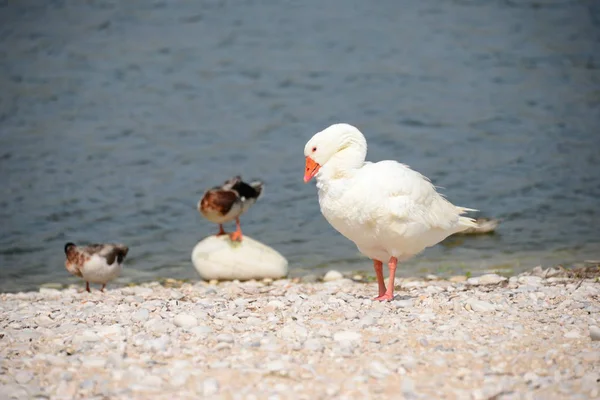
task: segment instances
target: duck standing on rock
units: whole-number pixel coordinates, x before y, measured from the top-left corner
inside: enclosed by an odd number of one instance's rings
[[[128,252],[128,247],[121,244],[93,244],[83,247],[70,242],[64,245],[66,257],[65,267],[70,273],[76,276],[83,278],[86,282],[86,291],[90,292],[90,283],[102,284],[102,293],[107,283],[115,279],[120,273],[122,269],[122,264]]]
[[[263,192],[263,183],[260,181],[255,181],[248,183],[244,182],[240,176],[236,176],[226,181],[222,186],[216,186],[206,191],[197,206],[200,213],[208,220],[219,225],[219,231],[216,236],[227,234],[223,228],[223,224],[235,219],[236,223],[236,231],[229,234],[231,240],[241,242],[243,237],[239,219],[239,217],[243,214],[256,202]]]
[[[394,279],[397,263],[406,260],[455,233],[478,226],[473,219],[460,215],[474,210],[454,205],[437,192],[430,180],[407,166],[395,161],[365,162],[367,151],[367,143],[363,134],[354,126],[342,123],[333,125],[314,135],[304,146],[305,164],[304,183],[316,176],[320,209],[327,221],[340,233],[355,243],[361,253],[372,259],[377,278],[379,294],[374,300],[391,301],[394,296]],[[389,283],[387,289],[383,277],[382,261],[388,261],[389,273]]]

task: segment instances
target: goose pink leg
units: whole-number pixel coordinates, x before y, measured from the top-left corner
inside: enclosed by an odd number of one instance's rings
[[[378,275],[379,291],[380,295],[373,300],[382,301],[391,301],[394,296],[393,291],[394,293],[394,287],[395,273],[397,265],[397,257],[391,257],[388,263],[389,273],[389,281],[388,286],[386,291],[385,286],[383,282],[383,277]],[[382,294],[380,293],[383,286],[384,293]],[[377,267],[375,267],[376,271],[377,274]]]
[[[380,297],[384,295],[386,291],[386,287],[384,282],[383,273],[383,265],[381,261],[377,260],[373,260],[374,265],[374,269],[376,274],[378,285],[378,289],[379,293],[378,296]],[[374,300],[378,300],[378,297],[373,299]]]

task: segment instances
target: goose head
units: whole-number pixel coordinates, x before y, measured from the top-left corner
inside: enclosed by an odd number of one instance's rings
[[[305,166],[304,183],[308,182],[319,173],[322,169],[327,168],[336,172],[343,172],[355,168],[360,168],[363,164],[366,156],[367,148],[366,140],[363,134],[355,127],[346,123],[338,123],[330,126],[314,135],[305,145],[304,152],[306,162]]]

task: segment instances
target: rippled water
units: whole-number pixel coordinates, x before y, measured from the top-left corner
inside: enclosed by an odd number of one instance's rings
[[[288,258],[293,275],[324,268],[371,270],[371,263],[359,255],[353,244],[334,231],[320,214],[314,184],[303,185],[303,143],[317,131],[339,120],[357,125],[369,141],[369,160],[398,159],[430,177],[455,204],[476,208],[503,221],[497,235],[450,240],[426,251],[405,265],[398,274],[503,268],[521,269],[600,256],[599,202],[600,192],[600,2],[588,1],[401,1],[316,0],[300,1],[36,1],[0,2],[0,184],[0,291],[30,289],[43,282],[73,280],[64,269],[64,242],[122,241],[131,247],[122,282],[160,277],[197,278],[189,258],[195,242],[217,230],[194,210],[203,190],[239,173],[266,181],[266,194],[241,221],[245,233],[276,248]]]

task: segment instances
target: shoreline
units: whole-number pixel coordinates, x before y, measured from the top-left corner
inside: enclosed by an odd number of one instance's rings
[[[172,280],[121,287],[108,287],[107,291],[78,292],[82,287],[59,290],[43,287],[38,292],[0,293],[0,355],[4,368],[0,372],[0,398],[99,398],[126,399],[213,398],[220,399],[429,398],[511,399],[536,397],[551,399],[598,397],[600,384],[600,275],[598,265],[577,271],[540,268],[508,278],[493,274],[449,279],[399,278],[395,300],[386,304],[370,300],[376,295],[376,283],[337,277],[329,282],[289,280],[206,283],[202,281],[188,283]]]

